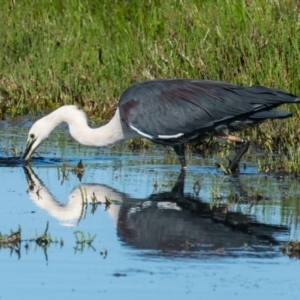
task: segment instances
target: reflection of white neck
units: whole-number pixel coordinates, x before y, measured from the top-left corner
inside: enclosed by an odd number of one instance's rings
[[[28,191],[29,197],[36,205],[45,210],[53,217],[57,219],[65,226],[75,226],[79,220],[82,213],[83,206],[82,203],[85,202],[91,203],[94,196],[97,202],[105,203],[107,198],[119,203],[111,203],[107,210],[117,227],[118,217],[121,203],[123,201],[122,194],[117,192],[106,186],[91,184],[92,185],[86,184],[80,185],[73,190],[70,194],[66,205],[59,204],[47,189],[34,174],[35,173],[31,172],[31,188],[34,182],[34,185],[32,189]],[[99,207],[105,207],[103,204]]]

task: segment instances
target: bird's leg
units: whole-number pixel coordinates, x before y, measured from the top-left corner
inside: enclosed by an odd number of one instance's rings
[[[184,169],[182,169],[178,178],[175,184],[172,189],[171,193],[177,198],[183,197],[184,195],[184,187],[185,177],[186,173]]]
[[[227,168],[230,172],[234,172],[237,168],[239,162],[242,157],[247,151],[249,147],[250,144],[248,140],[247,139],[234,136],[230,135],[226,135],[228,136],[222,136],[221,138],[239,143],[243,144],[242,145],[242,146],[233,159],[229,164]]]
[[[181,144],[173,146],[174,150],[177,155],[182,167],[182,170],[186,170],[187,169],[185,155],[185,146],[184,144]]]
[[[231,170],[229,171],[234,172],[237,168],[239,162],[243,155],[248,151],[249,147],[250,144],[248,140],[245,140],[241,143],[243,143],[240,149],[236,154],[232,161],[230,163],[228,167],[227,166],[227,170]]]

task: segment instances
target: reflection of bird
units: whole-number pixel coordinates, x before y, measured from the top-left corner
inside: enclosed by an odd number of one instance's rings
[[[268,246],[277,244],[276,235],[280,232],[286,232],[287,228],[283,226],[268,225],[255,222],[252,217],[239,212],[223,210],[222,205],[217,208],[211,209],[210,204],[201,202],[200,198],[184,193],[184,182],[185,172],[181,172],[176,183],[171,191],[154,194],[144,199],[135,199],[106,185],[94,184],[82,184],[78,186],[71,192],[65,205],[59,203],[34,173],[32,169],[28,166],[24,168],[29,189],[28,193],[30,198],[36,205],[45,210],[64,225],[75,226],[87,212],[87,206],[83,204],[83,198],[93,206],[93,198],[102,203],[109,197],[112,201],[106,209],[113,220],[117,229],[117,233],[121,241],[125,244],[135,248],[146,249],[163,250],[161,255],[168,255],[168,250],[173,250],[178,252],[169,252],[170,255],[183,255],[203,251],[223,249],[228,252],[223,255],[231,255],[231,251],[242,249],[246,243],[250,245]],[[256,255],[270,255],[269,251],[264,252],[265,248],[255,248]],[[247,253],[254,255],[248,249]],[[181,250],[189,250],[188,253]],[[93,218],[97,218],[94,213]]]
[[[155,143],[172,146],[179,158],[183,169],[186,168],[184,145],[188,140],[202,140],[209,136],[213,135],[245,144],[241,152],[236,155],[229,167],[232,170],[249,147],[247,140],[229,135],[230,131],[239,131],[249,126],[257,124],[267,119],[277,119],[286,118],[292,115],[288,112],[272,110],[283,103],[295,103],[299,100],[294,95],[270,88],[260,86],[244,87],[222,82],[187,80],[173,80],[156,80],[136,84],[128,88],[121,96],[116,113],[108,124],[99,128],[93,129],[88,126],[85,114],[73,106],[64,106],[60,108],[36,122],[29,131],[27,146],[23,156],[25,160],[29,159],[33,152],[37,148],[56,126],[63,122],[68,123],[71,136],[81,144],[93,146],[104,146],[127,139],[140,137],[148,139]]]
[[[117,222],[118,215],[120,207],[120,204],[123,200],[119,193],[110,188],[108,188],[104,185],[86,184],[82,184],[75,188],[70,194],[68,198],[68,202],[64,205],[60,204],[48,190],[48,189],[28,165],[24,169],[27,181],[29,197],[37,206],[45,210],[64,225],[69,226],[75,226],[79,221],[83,213],[84,203],[88,204],[95,200],[99,203],[105,204],[107,198],[115,200],[106,210],[108,211],[114,221]]]

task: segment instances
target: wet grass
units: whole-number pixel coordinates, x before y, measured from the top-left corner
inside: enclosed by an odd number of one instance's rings
[[[299,59],[300,55],[300,7],[298,1],[292,0],[275,1],[265,0],[244,1],[240,0],[188,1],[95,1],[88,0],[39,2],[33,0],[21,1],[1,1],[0,20],[1,31],[0,40],[0,117],[4,118],[18,114],[41,114],[65,104],[75,104],[83,108],[88,115],[93,118],[92,123],[99,123],[110,118],[114,111],[119,97],[124,89],[135,82],[157,78],[192,78],[222,80],[243,85],[259,84],[278,88],[300,95]],[[290,154],[289,163],[284,165],[288,172],[300,172],[300,159],[295,150],[299,148],[299,109],[295,106],[291,105],[285,108],[294,113],[294,118],[282,121],[271,121],[261,126],[259,130],[254,129],[247,130],[244,135],[250,136],[252,143],[261,147],[265,151],[282,153],[287,147]],[[133,149],[150,146],[147,142],[140,140],[129,143]],[[191,148],[201,151],[209,144]]]

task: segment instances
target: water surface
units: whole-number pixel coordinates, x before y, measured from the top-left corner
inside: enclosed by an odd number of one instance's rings
[[[159,147],[149,150],[132,151],[124,145],[100,149],[81,147],[70,138],[64,127],[56,131],[27,166],[19,158],[19,153],[26,140],[28,121],[1,123],[0,178],[0,232],[7,235],[21,227],[21,242],[19,247],[6,247],[2,245],[0,251],[0,299],[19,299],[22,294],[31,299],[59,299],[63,298],[78,299],[85,297],[92,299],[132,299],[138,297],[145,299],[208,299],[226,298],[247,299],[268,297],[298,299],[300,292],[298,281],[299,261],[283,255],[280,249],[281,244],[299,237],[299,211],[298,180],[291,178],[282,178],[258,173],[256,163],[248,163],[239,176],[226,176],[214,165],[218,158],[213,156],[205,158],[197,155],[189,156],[189,168],[186,174],[180,174],[176,157],[169,151]],[[54,242],[45,248],[33,241],[45,231],[48,222],[48,232]],[[84,174],[78,173],[77,165],[81,159],[84,166]],[[79,243],[83,239],[95,238],[91,243]]]

